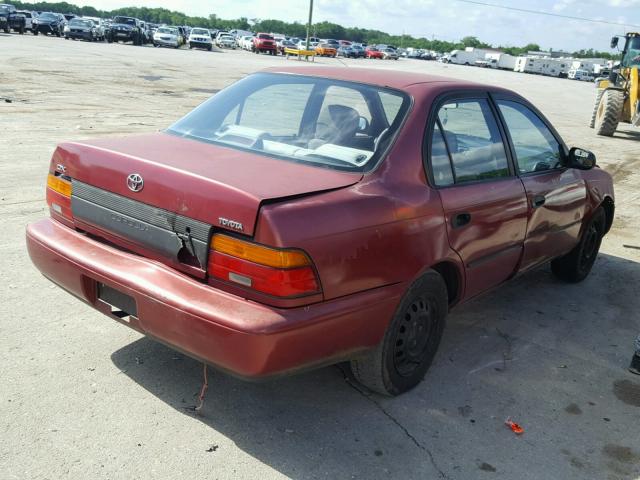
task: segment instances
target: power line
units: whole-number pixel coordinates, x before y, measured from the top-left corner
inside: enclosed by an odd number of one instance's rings
[[[554,17],[596,23],[629,27],[640,28],[640,25],[636,25],[611,21],[594,19],[583,17],[548,12],[508,6],[484,2],[472,0],[457,0],[455,1],[471,4],[508,10]]]

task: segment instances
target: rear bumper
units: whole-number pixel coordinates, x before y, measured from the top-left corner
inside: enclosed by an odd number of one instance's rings
[[[50,280],[103,313],[196,358],[243,377],[263,377],[336,362],[376,345],[381,339],[405,288],[404,283],[388,286],[304,307],[280,309],[259,304],[213,288],[157,262],[119,250],[94,240],[51,219],[44,219],[27,226],[26,238],[28,252],[35,266]],[[134,298],[137,308],[137,317],[130,317],[128,322],[111,314],[111,307],[97,298],[97,281]]]
[[[93,36],[91,32],[66,32],[65,35],[66,36],[70,38],[90,40],[94,37]]]

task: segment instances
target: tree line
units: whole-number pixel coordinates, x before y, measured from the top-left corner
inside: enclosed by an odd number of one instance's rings
[[[38,2],[32,3],[16,1],[12,3],[19,9],[42,11],[109,18],[119,15],[133,17],[156,24],[180,25],[213,29],[229,30],[233,29],[250,30],[256,32],[272,32],[302,38],[306,37],[306,24],[272,19],[251,19],[244,17],[236,19],[222,19],[213,13],[207,17],[189,16],[184,13],[163,8],[128,7],[107,11],[88,6],[79,6],[65,2]],[[459,42],[453,42],[408,35],[393,35],[377,30],[343,26],[335,23],[324,21],[312,25],[313,36],[324,38],[346,39],[356,42],[362,42],[370,44],[387,44],[399,47],[411,47],[442,52],[446,52],[467,47],[486,48],[496,48],[512,55],[520,55],[529,51],[540,51],[540,45],[530,44],[521,47],[505,46],[493,47],[472,36],[463,37]],[[572,52],[573,57],[588,57],[618,59],[619,55],[591,49]]]

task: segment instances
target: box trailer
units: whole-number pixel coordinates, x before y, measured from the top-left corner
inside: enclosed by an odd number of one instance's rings
[[[485,62],[482,66],[489,68],[509,70],[514,70],[516,65],[517,58],[509,54],[501,53],[490,53],[485,55],[484,62]]]
[[[484,58],[487,52],[485,50],[470,48],[463,50],[452,50],[447,58],[447,63],[450,63],[462,65],[475,65],[475,62]]]

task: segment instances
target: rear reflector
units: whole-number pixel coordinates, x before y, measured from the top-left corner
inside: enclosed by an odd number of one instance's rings
[[[280,297],[295,297],[319,292],[314,270],[309,266],[290,269],[278,269],[261,265],[214,251],[211,254],[210,269],[209,273],[217,278],[237,283],[263,293]]]

